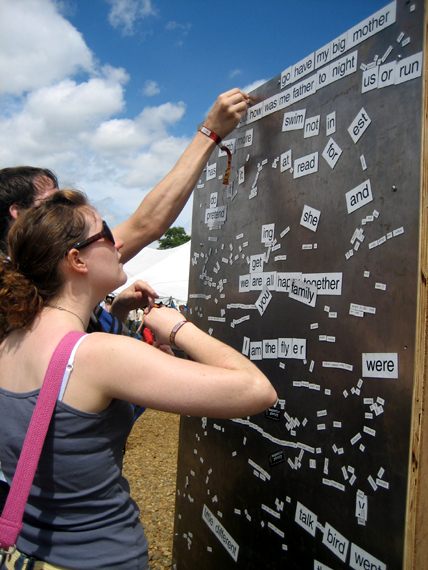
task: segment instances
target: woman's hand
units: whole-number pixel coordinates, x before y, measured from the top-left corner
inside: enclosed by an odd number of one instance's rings
[[[180,312],[175,309],[164,307],[153,307],[145,310],[144,321],[144,325],[148,327],[154,333],[156,340],[159,344],[170,344],[170,334],[174,326],[179,322],[186,320]]]
[[[125,321],[130,311],[136,309],[153,305],[155,299],[158,295],[154,289],[147,283],[141,280],[137,280],[117,295],[113,301],[110,312],[121,321]]]

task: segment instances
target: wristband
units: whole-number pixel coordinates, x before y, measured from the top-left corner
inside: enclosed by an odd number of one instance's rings
[[[219,146],[222,140],[220,136],[216,133],[203,125],[202,125],[199,130],[200,132],[210,138]]]
[[[175,324],[171,331],[170,335],[169,336],[169,343],[171,347],[179,351],[179,347],[175,344],[175,338],[177,333],[181,328],[183,326],[190,321],[185,320],[182,320]]]
[[[229,183],[231,171],[232,154],[229,148],[221,144],[222,140],[216,133],[203,125],[198,130],[205,135],[210,138],[218,145],[220,149],[226,153],[227,157],[227,163],[225,173],[223,177],[223,185],[228,185]]]

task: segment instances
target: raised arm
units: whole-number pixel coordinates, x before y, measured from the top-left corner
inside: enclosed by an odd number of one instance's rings
[[[184,207],[215,145],[214,141],[198,131],[191,142],[173,168],[145,197],[135,212],[127,220],[116,227],[113,231],[114,235],[124,241],[125,245],[121,251],[123,263],[128,261],[146,245],[161,237],[172,224]],[[236,88],[220,95],[217,99],[204,122],[205,126],[223,138],[235,128],[250,101],[248,95]]]
[[[81,346],[80,367],[84,370],[86,387],[89,383],[107,399],[120,399],[155,409],[184,414],[222,418],[230,418],[256,414],[275,403],[277,395],[266,376],[248,359],[232,348],[204,333],[189,321],[178,330],[175,339],[176,345],[187,352],[194,361],[175,358],[143,343],[124,337],[116,337],[112,335],[94,334]],[[145,321],[160,342],[169,342],[172,327],[184,319],[175,309],[162,308],[151,310]]]

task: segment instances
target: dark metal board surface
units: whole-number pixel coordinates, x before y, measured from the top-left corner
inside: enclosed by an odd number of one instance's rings
[[[414,368],[417,275],[418,267],[422,96],[423,2],[396,1],[331,43],[328,48],[344,50],[322,66],[323,50],[313,53],[313,63],[301,62],[255,91],[260,102],[228,140],[233,152],[232,183],[226,187],[221,182],[227,159],[216,149],[195,192],[192,234],[192,259],[189,302],[192,322],[253,358],[275,385],[280,399],[276,407],[258,416],[227,421],[184,417],[181,422],[173,565],[177,570],[258,569],[400,569],[403,559]]]

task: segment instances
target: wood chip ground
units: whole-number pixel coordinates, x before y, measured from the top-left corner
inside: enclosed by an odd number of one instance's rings
[[[172,547],[176,481],[179,419],[178,415],[150,410],[146,410],[134,426],[128,441],[124,465],[124,473],[130,484],[132,497],[137,503],[141,512],[141,520],[144,526],[149,545],[150,570],[170,570],[172,562]]]

